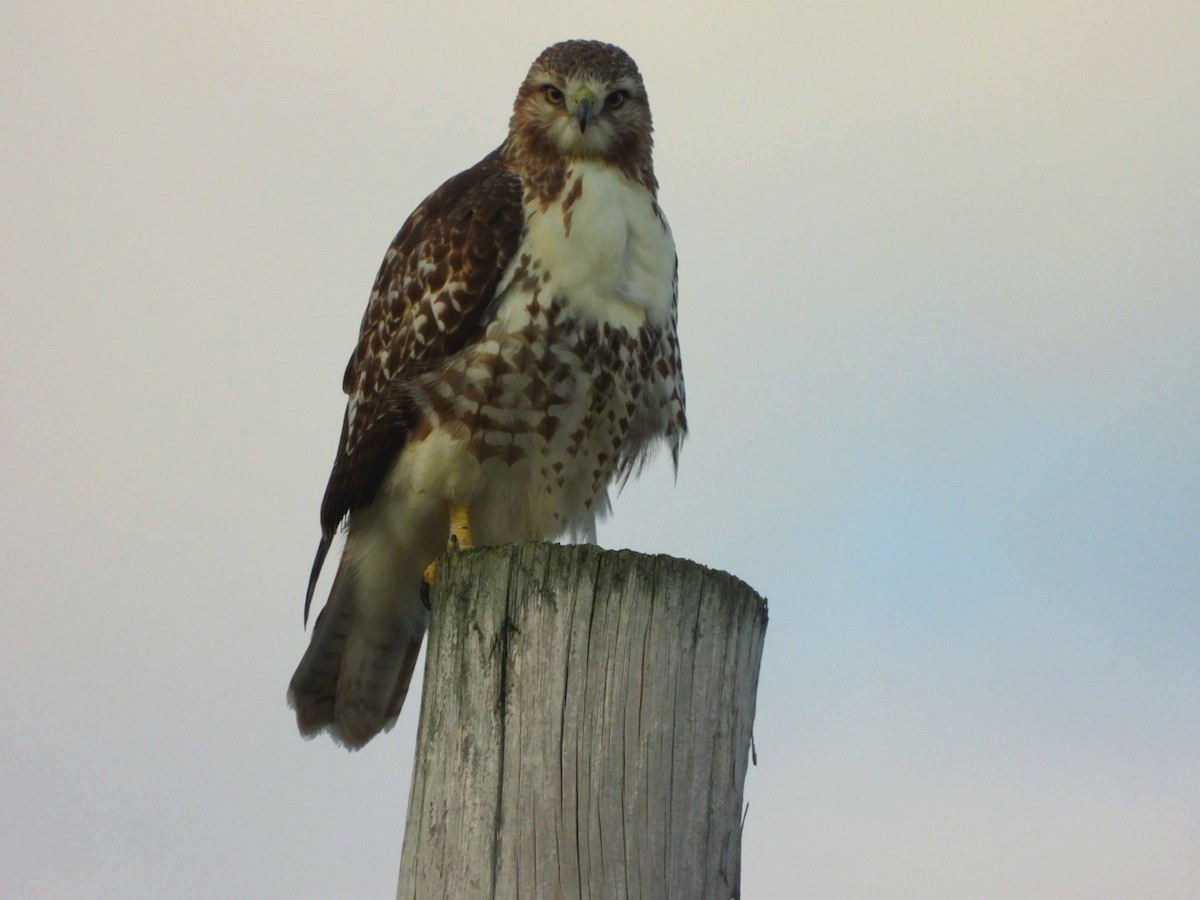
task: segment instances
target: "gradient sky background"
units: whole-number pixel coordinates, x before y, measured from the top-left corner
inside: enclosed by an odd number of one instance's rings
[[[661,193],[681,254],[681,327],[692,430],[676,485],[662,460],[621,496],[600,543],[688,557],[738,574],[770,599],[771,621],[761,679],[743,863],[746,898],[1197,898],[1200,882],[1200,4],[1184,2],[593,4],[9,3],[0,34],[1,505],[7,533],[0,545],[0,895],[17,898],[391,897],[396,881],[418,709],[358,755],[298,738],[283,693],[306,641],[300,610],[343,404],[339,381],[374,274],[391,236],[425,193],[500,143],[518,82],[543,46],[570,36],[619,42],[640,62],[654,108]]]

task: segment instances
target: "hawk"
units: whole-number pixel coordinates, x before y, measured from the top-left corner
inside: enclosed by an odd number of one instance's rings
[[[633,59],[617,46],[575,39],[548,47],[534,62],[516,96],[508,134],[500,147],[429,195],[406,220],[384,256],[343,381],[348,400],[334,464],[321,506],[322,533],[308,585],[305,618],[334,533],[345,520],[347,537],[331,591],[287,694],[305,737],[325,731],[353,750],[396,723],[428,622],[421,590],[424,570],[448,547],[569,538],[594,540],[596,520],[609,510],[608,488],[635,475],[657,444],[666,443],[675,464],[687,430],[684,385],[676,330],[677,262],[671,231],[659,205],[652,161],[651,115],[643,80]]]

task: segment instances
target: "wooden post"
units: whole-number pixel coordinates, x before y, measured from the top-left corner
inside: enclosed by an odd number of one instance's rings
[[[434,589],[419,729],[397,896],[402,900],[432,898],[690,898],[726,899],[739,897],[742,801],[767,613],[765,601],[740,580],[687,561],[574,545],[525,544],[452,554],[440,560]]]

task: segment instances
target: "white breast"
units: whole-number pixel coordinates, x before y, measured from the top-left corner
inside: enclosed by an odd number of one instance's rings
[[[583,319],[636,330],[648,319],[663,323],[669,318],[673,302],[675,250],[669,227],[646,187],[631,181],[614,168],[593,162],[576,162],[568,171],[561,199],[543,210],[535,199],[527,208],[527,234],[517,258],[527,253],[549,277],[541,285],[542,297],[564,300],[570,312]],[[499,309],[499,318],[519,317],[528,297],[515,297]],[[564,198],[577,197],[569,205]],[[517,295],[525,293],[517,284]]]

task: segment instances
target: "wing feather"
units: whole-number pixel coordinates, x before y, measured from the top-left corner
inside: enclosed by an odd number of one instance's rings
[[[394,238],[381,265],[361,324],[358,342],[342,379],[348,401],[336,457],[321,506],[322,539],[310,579],[305,616],[322,563],[336,529],[349,512],[370,504],[397,453],[402,449],[416,418],[403,385],[414,375],[434,367],[466,346],[490,311],[503,274],[518,247],[523,227],[522,188],[520,178],[505,167],[497,150],[472,167],[448,180],[417,207]]]

